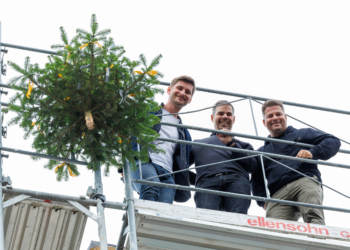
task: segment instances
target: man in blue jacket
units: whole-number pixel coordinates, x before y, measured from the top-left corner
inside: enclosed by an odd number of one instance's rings
[[[327,160],[334,156],[338,151],[340,147],[340,140],[332,135],[321,132],[310,128],[304,129],[296,129],[291,126],[287,126],[287,120],[282,102],[275,100],[267,100],[262,107],[262,111],[264,119],[263,123],[270,133],[269,137],[276,139],[285,140],[302,143],[313,144],[313,148],[305,148],[295,145],[290,145],[271,142],[265,142],[265,145],[258,149],[258,151],[316,160]],[[273,199],[287,200],[312,204],[322,205],[323,199],[323,191],[321,185],[283,166],[264,157],[263,161],[270,194]],[[323,210],[311,208],[285,205],[271,202],[266,203],[258,201],[258,205],[262,207],[266,210],[266,217],[297,221],[302,216],[305,223],[325,224]],[[316,164],[288,160],[276,159],[280,162],[322,183],[321,174]],[[253,195],[266,197],[263,176],[261,166],[252,176],[251,183]]]
[[[162,149],[166,152],[157,154],[150,150],[149,153],[150,162],[141,164],[142,174],[143,179],[184,169],[189,168],[189,161],[190,145],[180,144],[155,140],[154,143],[158,148]],[[195,82],[191,77],[185,76],[181,76],[172,80],[170,87],[167,88],[168,100],[166,104],[162,104],[162,109],[154,114],[160,116],[162,122],[174,123],[181,124],[182,122],[178,115],[166,115],[168,114],[179,113],[183,107],[190,103],[195,90]],[[140,199],[162,202],[172,204],[174,200],[178,202],[185,202],[190,199],[191,195],[189,191],[179,190],[156,186],[147,185],[136,183],[132,183],[133,189],[140,194]],[[152,128],[163,137],[191,141],[191,137],[187,129],[173,127],[157,124]],[[185,171],[176,174],[168,175],[163,177],[150,179],[149,181],[189,186],[189,172]],[[135,172],[131,171],[131,175],[132,179],[140,179],[140,169],[138,168]],[[137,144],[132,142],[133,150],[137,151]]]
[[[250,195],[251,191],[249,181],[249,174],[255,171],[257,167],[257,162],[256,157],[249,158],[236,161],[229,161],[231,160],[249,156],[245,153],[240,153],[217,149],[197,146],[192,146],[190,158],[191,163],[195,163],[196,167],[204,165],[216,163],[210,166],[196,169],[196,178],[195,185],[199,188]],[[194,197],[197,208],[201,208],[246,214],[250,206],[251,201],[247,199],[223,196],[204,193],[200,192],[196,192]],[[213,113],[211,119],[216,130],[231,131],[233,125],[235,121],[234,110],[233,106],[225,101],[218,101],[213,108]],[[213,133],[209,138],[205,138],[201,140],[196,140],[196,142],[243,149],[253,150],[253,147],[249,144],[227,135],[217,133]]]

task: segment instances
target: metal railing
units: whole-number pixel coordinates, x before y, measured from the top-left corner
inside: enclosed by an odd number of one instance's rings
[[[98,220],[98,225],[105,230],[104,217],[103,208],[110,208],[114,209],[127,210],[127,219],[123,220],[126,227],[126,220],[129,227],[129,238],[131,250],[137,249],[137,241],[133,192],[131,184],[133,182],[148,185],[155,185],[163,187],[214,194],[224,196],[241,198],[267,202],[272,202],[294,206],[301,206],[340,212],[350,213],[350,209],[325,206],[274,199],[270,198],[265,177],[264,180],[267,197],[261,197],[204,189],[193,187],[188,187],[149,181],[149,179],[160,177],[164,175],[155,176],[151,178],[143,179],[141,175],[139,180],[132,180],[131,176],[129,163],[125,160],[123,168],[124,170],[124,179],[126,199],[126,203],[104,201],[93,199],[87,199],[83,197],[76,197],[32,191],[7,187],[0,188],[0,196],[2,192],[9,193],[13,195],[25,194],[33,198],[57,201],[68,201],[91,218],[97,219],[90,214],[78,205],[80,203],[86,205],[99,207],[98,213],[103,220]],[[260,157],[262,162],[263,157],[278,159],[285,159],[329,166],[350,169],[350,165],[299,158],[281,155],[220,146],[208,144],[163,138],[159,138],[159,140],[183,144],[186,144],[244,153],[251,155],[243,158],[252,157]],[[309,144],[288,141],[262,137],[258,136],[254,113],[252,107],[252,101],[266,101],[268,98],[247,95],[203,88],[196,88],[196,90],[206,92],[230,96],[241,97],[249,100],[256,136],[231,132],[226,132],[220,131],[221,134],[277,143],[292,145],[309,148],[314,146]],[[26,151],[2,147],[0,136],[0,152],[4,151],[68,162],[83,165],[87,165],[87,163],[68,159]],[[297,103],[293,102],[283,101],[284,104],[294,106],[348,115],[350,115],[350,111],[341,110]],[[58,55],[55,51],[44,50],[4,43],[1,43],[1,22],[0,25],[0,46],[54,55]],[[184,128],[208,132],[217,133],[218,130],[204,128],[180,124],[174,124],[162,122],[162,125]],[[95,173],[95,187],[99,194],[103,195],[101,173],[100,167]],[[0,198],[0,249],[3,245],[4,239],[2,205],[2,201]],[[100,235],[101,245],[101,249],[107,250],[107,240],[106,235]],[[175,172],[188,171],[210,165],[198,166],[184,170],[177,171]],[[1,82],[1,68],[0,71],[0,87],[7,88],[12,88]],[[349,150],[340,149],[338,153],[350,154]],[[0,107],[8,104],[1,102],[1,92],[0,94]],[[348,196],[326,186],[334,191],[348,198]],[[0,178],[2,178],[2,167],[0,162]],[[161,82],[161,85],[169,86],[169,83]],[[124,243],[123,241],[117,244],[120,248]],[[142,172],[142,166],[139,164],[140,172]],[[0,134],[1,136],[1,125],[0,127]]]

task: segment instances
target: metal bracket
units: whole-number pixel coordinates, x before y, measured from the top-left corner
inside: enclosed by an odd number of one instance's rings
[[[4,65],[2,61],[1,64],[1,71],[2,75],[6,76],[7,69],[7,65],[5,63]]]
[[[125,236],[128,232],[129,234],[129,226],[128,226],[124,229],[123,236]]]
[[[6,91],[0,90],[0,93],[3,94],[8,95],[8,91]]]
[[[5,138],[7,138],[7,126],[2,126],[2,136]]]
[[[1,154],[1,157],[8,158],[9,158],[9,155],[7,154]]]
[[[22,195],[24,194],[17,196],[11,199],[6,201],[3,203],[3,207],[4,209],[15,204],[31,197],[28,195]]]
[[[98,217],[93,213],[89,210],[87,209],[79,203],[77,202],[72,201],[68,201],[69,203],[85,214],[90,218],[92,219],[98,223]]]
[[[5,177],[7,176],[2,176],[2,186],[5,186],[13,184],[12,183],[12,182],[9,176]]]
[[[89,186],[87,191],[86,195],[91,198],[96,194],[96,189],[94,188],[91,187],[93,186]]]
[[[8,53],[8,50],[6,49],[1,49],[1,52],[5,52],[3,53],[6,54]]]

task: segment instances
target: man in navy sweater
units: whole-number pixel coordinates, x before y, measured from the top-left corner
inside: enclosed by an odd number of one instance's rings
[[[196,187],[201,188],[250,195],[251,191],[249,181],[249,173],[254,172],[257,167],[257,162],[256,157],[249,158],[236,161],[230,161],[230,160],[248,156],[248,154],[197,146],[192,146],[190,157],[190,163],[195,163],[196,167],[209,164],[215,164],[210,166],[196,169],[196,178],[195,183]],[[197,208],[201,208],[246,214],[250,206],[250,200],[246,199],[209,194],[200,192],[196,192],[194,197]],[[211,119],[214,124],[216,130],[231,131],[232,126],[235,122],[234,109],[231,104],[224,104],[228,101],[218,101],[215,105]],[[253,150],[253,147],[249,144],[236,139],[230,136],[217,133],[213,133],[209,138],[205,138],[201,140],[196,140],[196,142],[244,149]]]
[[[270,133],[269,137],[276,139],[305,143],[315,145],[311,148],[306,148],[295,145],[290,145],[271,142],[265,142],[265,145],[258,149],[258,151],[316,160],[327,160],[334,156],[338,151],[340,147],[340,140],[332,135],[321,132],[310,128],[304,129],[296,129],[291,126],[287,126],[287,118],[284,111],[283,103],[276,100],[267,100],[262,107],[262,111],[264,119],[263,123]],[[270,194],[273,199],[287,200],[312,204],[322,205],[323,199],[323,190],[320,184],[289,169],[279,164],[264,157],[263,161]],[[268,202],[266,203],[258,201],[258,205],[262,207],[266,210],[266,217],[297,221],[302,216],[305,223],[325,224],[323,210],[311,208],[292,206]],[[308,163],[289,160],[276,159],[277,161],[286,165],[298,171],[315,180],[322,182],[321,178],[321,174],[316,165]],[[258,196],[266,197],[262,169],[260,166],[257,171],[252,174],[251,184],[253,195]]]

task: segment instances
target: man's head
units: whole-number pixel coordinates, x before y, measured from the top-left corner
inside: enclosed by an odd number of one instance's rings
[[[267,127],[267,128],[270,133],[271,137],[276,137],[282,134],[287,128],[287,117],[285,114],[284,107],[282,102],[277,100],[267,100],[263,105],[262,107],[263,121],[264,126]]]
[[[211,121],[214,122],[214,126],[216,130],[226,129],[230,131],[235,121],[234,111],[234,107],[227,101],[223,100],[216,102],[213,108],[211,117]]]
[[[181,76],[172,80],[171,84],[170,85],[167,89],[167,93],[169,94],[169,101],[174,105],[179,107],[183,107],[190,103],[193,95],[195,91],[195,82],[191,77],[187,76]]]

